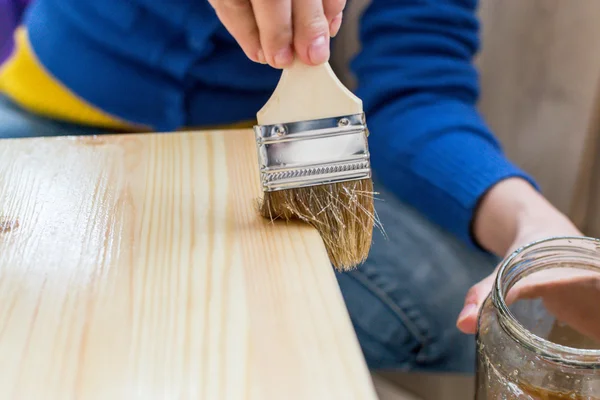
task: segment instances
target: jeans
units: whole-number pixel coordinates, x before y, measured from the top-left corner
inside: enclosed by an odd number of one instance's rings
[[[375,179],[376,190],[380,193],[376,202],[376,209],[385,231],[375,230],[372,248],[367,261],[353,272],[335,273],[367,363],[372,370],[387,369],[433,372],[473,373],[475,364],[475,338],[462,334],[455,326],[456,319],[462,307],[466,293],[471,286],[492,272],[498,260],[491,256],[470,248],[380,187]],[[28,113],[0,95],[0,138],[18,137],[102,134],[101,130],[54,121]]]

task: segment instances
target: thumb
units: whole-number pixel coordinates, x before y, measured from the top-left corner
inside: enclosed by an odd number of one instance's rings
[[[491,290],[495,279],[495,274],[492,274],[472,287],[466,295],[464,306],[457,320],[457,328],[466,334],[476,334],[477,326],[478,313]]]

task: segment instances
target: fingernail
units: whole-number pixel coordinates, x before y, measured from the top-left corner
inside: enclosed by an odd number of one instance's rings
[[[477,305],[473,303],[470,303],[466,305],[465,306],[459,315],[457,322],[457,324],[459,324],[470,316],[471,314],[476,313],[477,309]]]
[[[325,36],[320,36],[312,42],[309,48],[309,58],[313,64],[319,64],[323,63],[328,60],[329,54],[328,41]]]
[[[340,29],[342,22],[342,12],[335,17],[333,19],[330,24],[330,35],[331,37],[335,37],[338,33]]]
[[[279,68],[285,67],[290,64],[293,60],[293,57],[292,52],[290,47],[288,47],[281,50],[275,55],[274,60],[275,66]]]
[[[266,60],[264,53],[262,49],[260,49],[257,54],[257,58],[258,62],[262,64],[266,64],[267,63]]]

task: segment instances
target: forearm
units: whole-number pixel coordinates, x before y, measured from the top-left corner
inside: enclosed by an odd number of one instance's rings
[[[479,92],[477,73],[472,61],[478,47],[477,23],[474,0],[465,0],[449,2],[410,2],[405,4],[392,0],[374,0],[363,15],[361,23],[362,50],[353,64],[358,81],[358,94],[363,101],[371,134],[369,139],[373,171],[380,184],[443,228],[470,244],[474,243],[471,230],[474,210],[480,199],[495,183],[511,177],[521,177],[530,181],[526,174],[504,157],[500,144],[486,125],[476,108]]]
[[[556,232],[575,232],[576,229],[566,216],[557,209],[546,199],[526,180],[519,178],[509,178],[494,185],[483,197],[474,215],[472,230],[475,241],[483,248],[501,257],[505,256],[508,252],[514,250],[515,243],[524,244],[519,242],[518,237],[530,237],[531,232],[539,230],[539,227],[551,225]]]

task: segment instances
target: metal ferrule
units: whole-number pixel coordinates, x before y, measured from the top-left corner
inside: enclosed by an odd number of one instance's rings
[[[262,185],[265,192],[370,178],[371,172],[367,138],[368,130],[365,121],[365,117],[363,113],[335,118],[329,118],[273,125],[254,126],[256,138]]]

